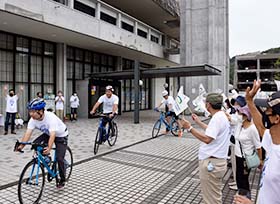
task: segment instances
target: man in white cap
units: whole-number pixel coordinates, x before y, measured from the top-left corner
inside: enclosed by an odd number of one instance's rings
[[[179,127],[178,136],[181,137],[183,133],[181,129],[182,127],[180,122],[178,116],[177,117],[174,111],[174,106],[176,102],[175,101],[173,97],[168,95],[168,91],[166,90],[165,89],[162,93],[162,97],[164,98],[161,102],[156,108],[157,109],[163,104],[168,107],[168,111],[166,115],[166,120],[169,124],[171,120],[171,117],[175,117],[175,119],[177,122]],[[165,133],[166,135],[169,131],[169,129],[166,129]]]

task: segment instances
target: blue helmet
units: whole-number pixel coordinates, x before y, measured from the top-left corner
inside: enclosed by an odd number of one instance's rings
[[[36,98],[34,99],[28,103],[27,108],[29,110],[40,110],[45,108],[46,104],[44,100],[39,98]]]

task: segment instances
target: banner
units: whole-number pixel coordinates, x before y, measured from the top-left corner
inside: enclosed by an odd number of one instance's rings
[[[184,110],[188,108],[188,103],[190,99],[188,96],[184,95],[183,90],[183,86],[181,86],[178,93],[175,101],[174,110],[175,114],[178,115],[184,111]]]

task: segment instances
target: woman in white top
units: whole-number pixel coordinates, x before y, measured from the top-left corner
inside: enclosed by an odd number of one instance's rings
[[[58,91],[58,94],[55,99],[56,109],[56,114],[63,122],[64,120],[64,97],[62,91]]]
[[[244,156],[244,154],[251,154],[257,149],[259,157],[261,158],[261,147],[260,138],[257,130],[255,126],[252,122],[251,119],[251,115],[248,106],[243,106],[245,107],[239,107],[237,110],[239,115],[242,115],[242,125],[235,135],[236,142],[235,143],[236,168],[236,177],[237,187],[240,192],[241,189],[247,191],[247,196],[249,199],[251,198],[249,182],[249,177],[250,169],[247,168],[246,162]]]

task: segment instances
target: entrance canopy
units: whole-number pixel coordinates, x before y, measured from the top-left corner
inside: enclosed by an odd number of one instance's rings
[[[140,77],[143,78],[154,78],[175,77],[180,77],[197,76],[201,76],[220,75],[221,71],[209,65],[205,64],[206,65],[188,66],[167,67],[161,68],[148,68],[150,69],[144,68],[140,68]],[[134,70],[124,70],[124,71],[102,72],[94,73],[90,76],[94,78],[113,79],[119,79],[117,80],[126,79],[133,79],[134,77]]]

